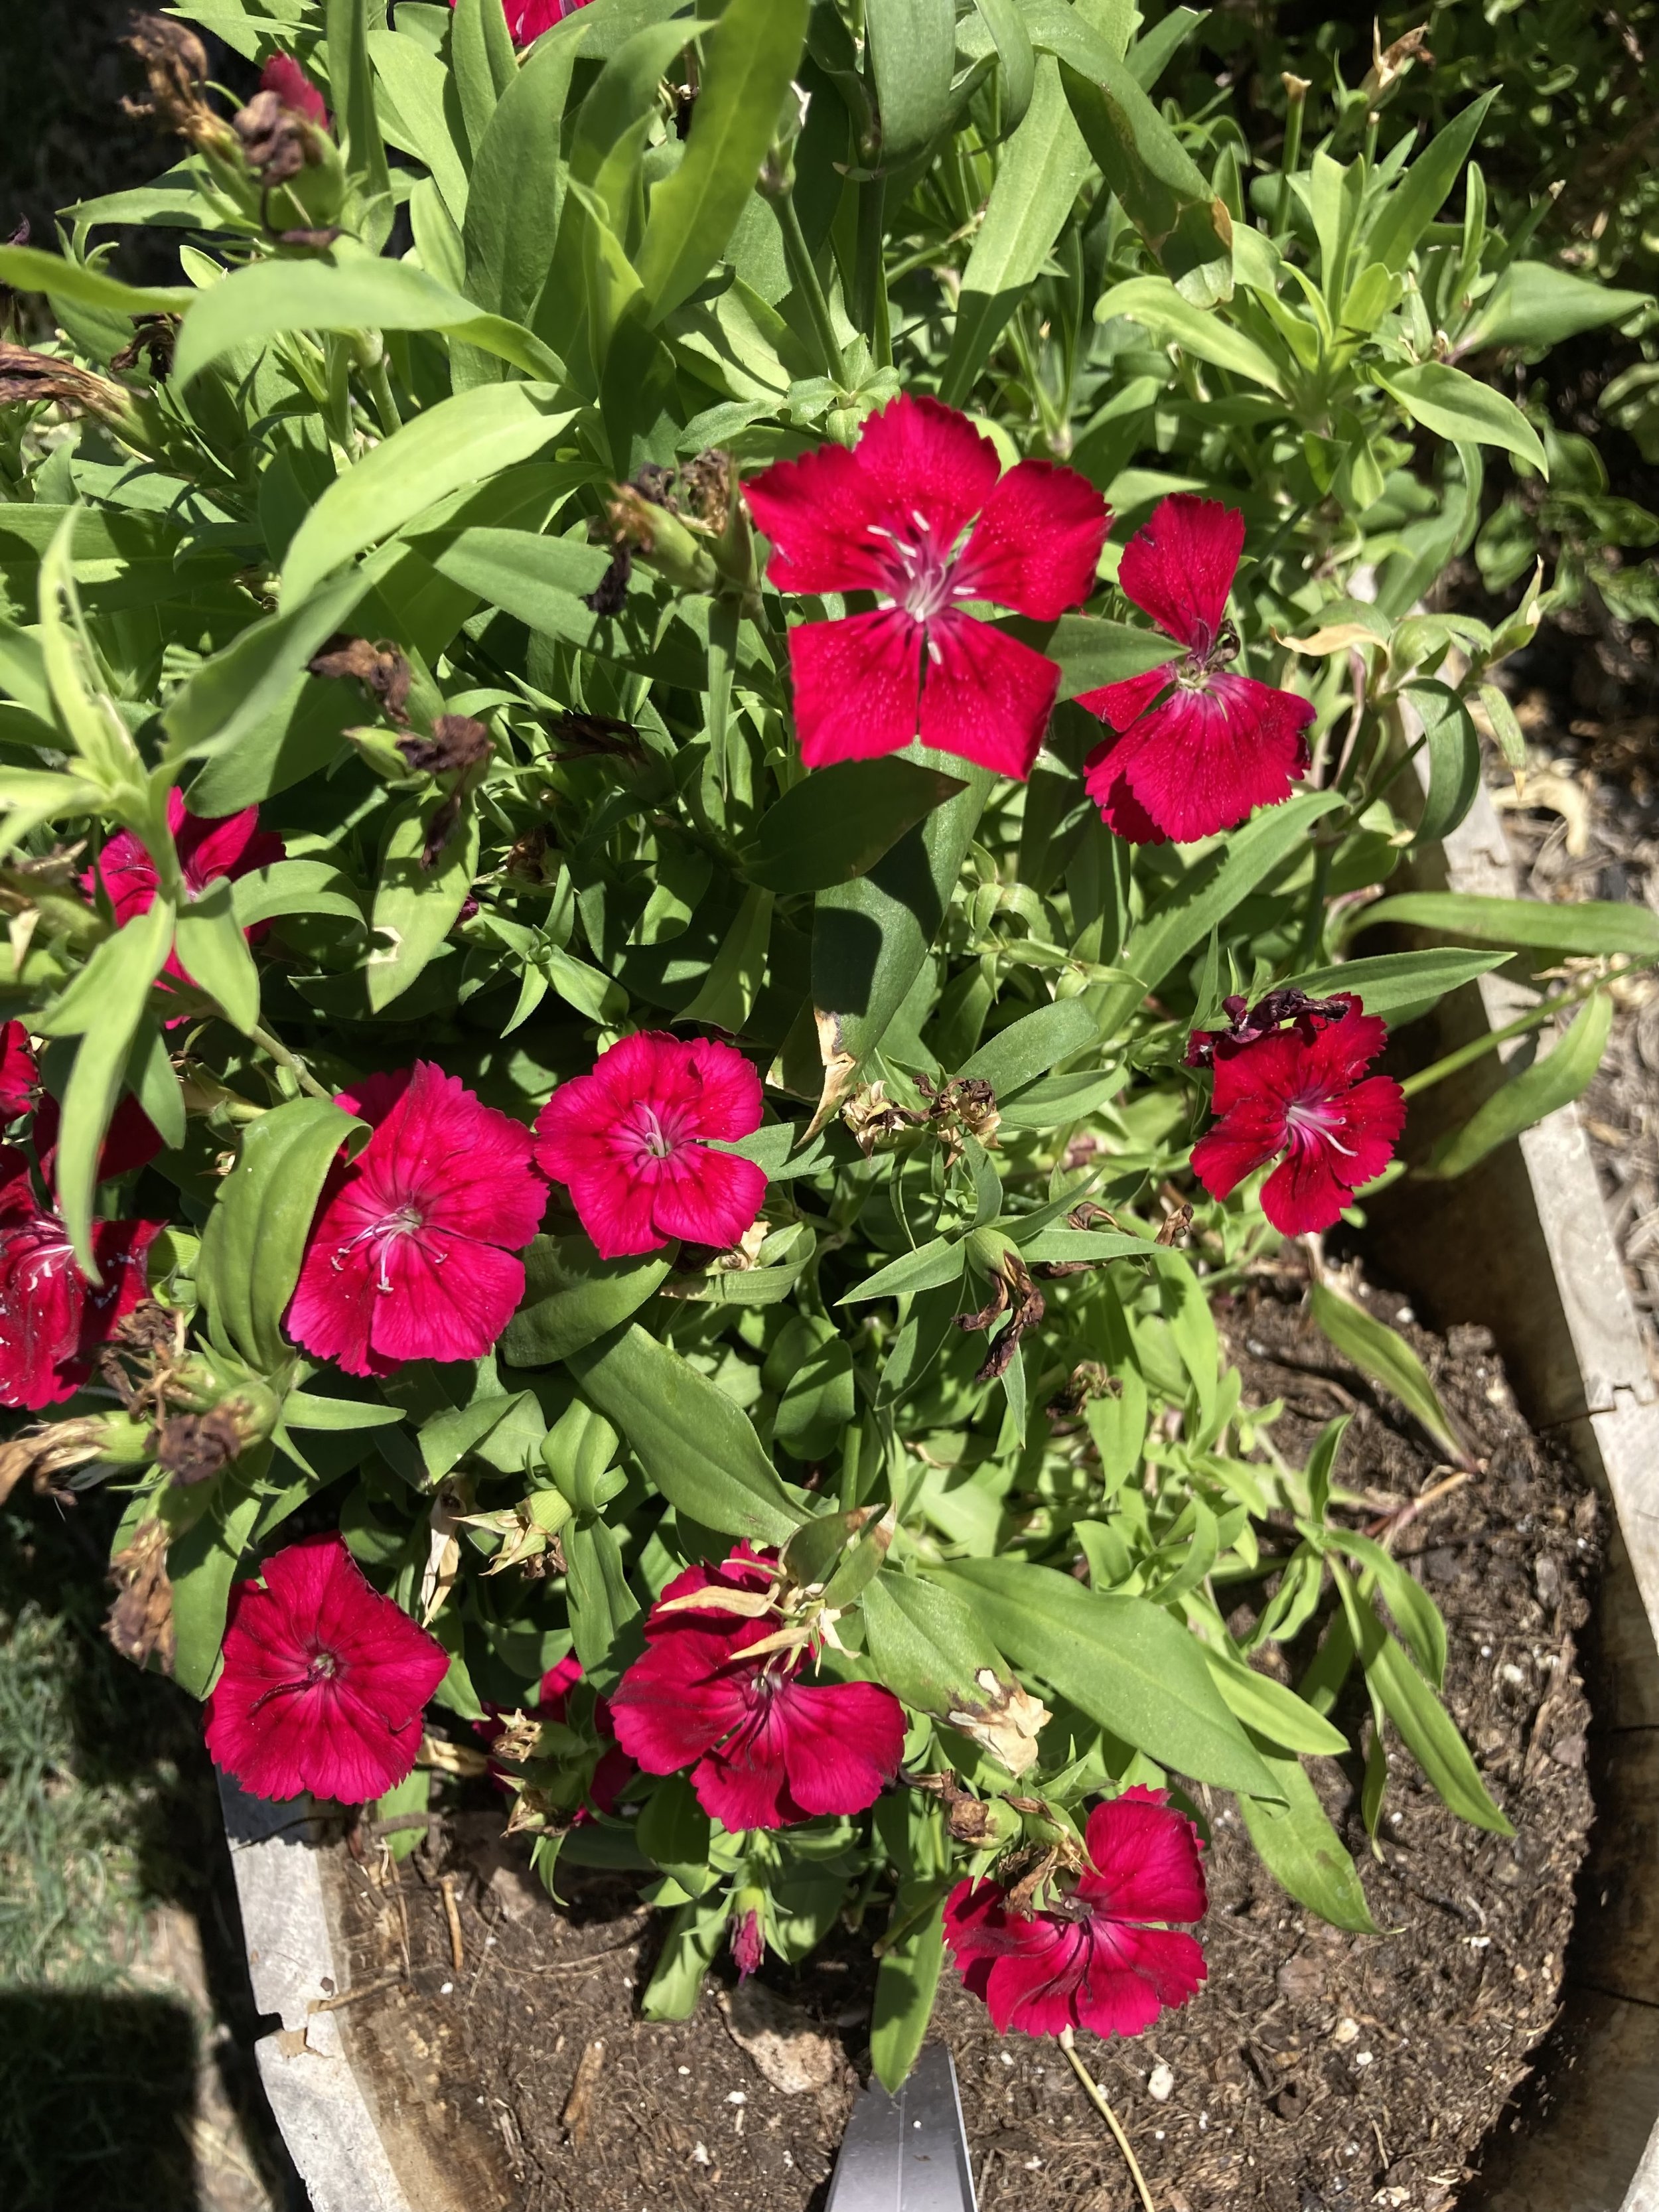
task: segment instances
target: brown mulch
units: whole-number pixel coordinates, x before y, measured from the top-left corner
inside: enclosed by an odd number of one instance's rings
[[[1317,1762],[1321,1792],[1358,1860],[1381,1936],[1331,1930],[1284,1896],[1258,1865],[1224,1800],[1212,1805],[1207,1984],[1191,2005],[1130,2044],[1080,2043],[1135,2144],[1160,2209],[1322,2212],[1375,2203],[1437,2212],[1451,2203],[1554,2013],[1590,1803],[1583,1768],[1588,1711],[1575,1660],[1599,1544],[1595,1504],[1572,1469],[1529,1435],[1482,1331],[1463,1328],[1446,1342],[1403,1325],[1480,1455],[1480,1474],[1402,1528],[1395,1545],[1449,1621],[1448,1701],[1517,1836],[1500,1840],[1457,1823],[1396,1747],[1376,1853],[1358,1820],[1358,1765]],[[529,2212],[817,2212],[868,2053],[869,1937],[840,1934],[801,1970],[762,1970],[804,2033],[829,2039],[828,2079],[792,2095],[771,2086],[726,2030],[731,1968],[720,1960],[691,2021],[648,2026],[635,2012],[659,1939],[628,1880],[565,1869],[556,1909],[499,1835],[500,1811],[477,1806],[451,1815],[389,1884],[375,1862],[347,1869],[356,1983],[387,1984],[339,2014],[356,2054],[450,2172],[465,2143],[468,2207]],[[1129,2212],[1123,2165],[1053,2045],[998,2037],[947,1967],[935,2025],[956,2055],[982,2212]],[[1419,1497],[1445,1474],[1429,1440],[1334,1356],[1305,1317],[1297,1284],[1261,1284],[1222,1316],[1255,1403],[1283,1400],[1275,1446],[1295,1464],[1334,1413],[1353,1413],[1339,1477],[1349,1488],[1397,1500]],[[454,1966],[443,1877],[459,1909],[463,1963]],[[1374,1295],[1377,1312],[1400,1319],[1400,1301]]]

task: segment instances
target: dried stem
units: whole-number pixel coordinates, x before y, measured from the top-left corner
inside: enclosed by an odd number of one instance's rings
[[[1073,2031],[1069,2026],[1060,2032],[1060,2045],[1089,2099],[1106,2123],[1125,2160],[1145,2212],[1157,2212],[1152,2195],[1129,2141],[1109,2104],[1075,2050]]]

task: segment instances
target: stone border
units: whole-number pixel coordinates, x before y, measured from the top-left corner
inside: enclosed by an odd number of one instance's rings
[[[1613,1666],[1607,1723],[1615,1749],[1613,1802],[1599,1809],[1643,1851],[1648,1875],[1589,1914],[1594,1978],[1568,1990],[1563,2007],[1583,2045],[1549,2120],[1512,2153],[1507,2173],[1479,2193],[1485,2212],[1659,2212],[1659,1956],[1644,1913],[1659,1887],[1659,1404],[1577,1109],[1560,1110],[1433,1200],[1429,1223],[1419,1186],[1395,1199],[1382,1232],[1393,1277],[1419,1294],[1436,1322],[1478,1318],[1495,1326],[1519,1396],[1536,1426],[1559,1435],[1613,1501],[1620,1526],[1601,1605],[1602,1645]],[[349,1969],[334,1941],[325,1887],[319,1823],[295,1806],[269,1806],[221,1782],[255,2001],[282,2024],[255,2047],[275,2117],[317,2212],[413,2212],[326,2000],[349,1985]],[[1498,818],[1483,789],[1468,817],[1417,878],[1458,891],[1514,896],[1516,884]],[[1530,996],[1497,973],[1462,994],[1464,1034],[1510,1021]]]

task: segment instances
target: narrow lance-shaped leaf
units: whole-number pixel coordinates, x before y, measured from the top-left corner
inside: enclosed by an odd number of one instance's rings
[[[1469,1464],[1467,1450],[1418,1355],[1399,1333],[1323,1283],[1315,1283],[1310,1293],[1314,1320],[1334,1346],[1373,1382],[1379,1382],[1403,1404],[1426,1431],[1460,1465]]]
[[[1494,1149],[1579,1097],[1601,1067],[1611,1030],[1613,1008],[1610,993],[1599,992],[1584,1005],[1549,1053],[1504,1083],[1458,1130],[1436,1146],[1426,1171],[1443,1180],[1462,1175]]]

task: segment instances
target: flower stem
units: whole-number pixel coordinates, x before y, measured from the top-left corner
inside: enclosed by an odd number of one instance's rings
[[[1075,2050],[1073,2032],[1069,2026],[1060,2031],[1060,2045],[1089,2099],[1106,2123],[1125,2160],[1145,2212],[1157,2212],[1152,2195],[1132,2147],[1114,2111]]]
[[[836,337],[830,307],[801,228],[791,190],[781,193],[772,201],[782,234],[786,257],[793,283],[800,294],[819,343],[826,374],[838,386],[845,384],[845,366],[840,344]]]
[[[332,1094],[314,1079],[301,1060],[270,1033],[257,1026],[248,1031],[250,1039],[279,1065],[292,1073],[301,1089],[310,1096],[332,1103]]]

